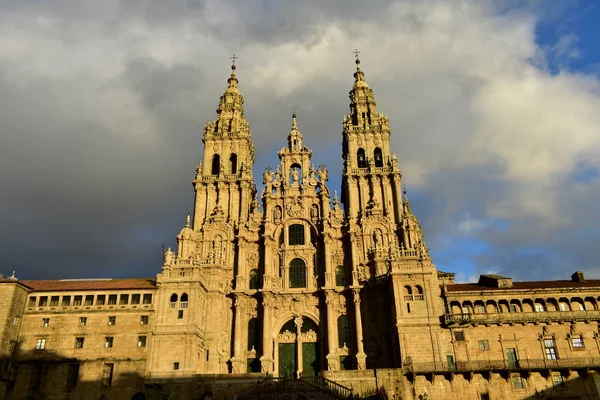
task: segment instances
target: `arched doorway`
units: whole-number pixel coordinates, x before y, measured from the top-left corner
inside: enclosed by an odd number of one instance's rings
[[[310,318],[298,316],[286,322],[281,329],[277,338],[278,344],[278,373],[279,377],[316,376],[321,370],[321,354],[318,325]]]

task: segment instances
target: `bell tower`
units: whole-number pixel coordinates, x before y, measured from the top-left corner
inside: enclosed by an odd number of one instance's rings
[[[194,229],[198,230],[207,221],[214,218],[233,223],[243,223],[248,221],[251,213],[252,201],[256,192],[255,186],[252,175],[252,168],[254,160],[254,147],[248,122],[244,116],[243,104],[244,100],[238,89],[238,80],[235,73],[236,67],[233,63],[227,89],[221,97],[217,111],[217,119],[206,123],[203,136],[204,150],[204,158],[198,165],[194,182],[195,193],[194,212]]]
[[[399,367],[407,357],[423,348],[425,344],[417,332],[423,332],[423,328],[433,330],[437,323],[436,316],[443,312],[439,299],[440,293],[436,269],[430,259],[419,222],[412,212],[406,194],[401,191],[402,176],[396,155],[390,151],[390,127],[388,117],[377,111],[373,91],[365,81],[360,61],[357,57],[354,84],[350,92],[350,113],[343,118],[343,149],[344,167],[342,181],[342,198],[348,230],[353,286],[359,287],[364,331],[364,350],[368,368]],[[441,357],[433,348],[428,356],[433,361]]]

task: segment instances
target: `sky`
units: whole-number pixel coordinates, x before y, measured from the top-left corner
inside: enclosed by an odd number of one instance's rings
[[[175,247],[175,238],[192,206],[194,169],[201,157],[203,124],[216,117],[215,111],[229,75],[230,56],[235,53],[239,84],[256,149],[255,176],[258,184],[264,168],[277,165],[277,151],[284,145],[291,126],[291,106],[297,106],[298,123],[316,164],[327,164],[332,191],[341,188],[341,123],[348,108],[354,68],[354,48],[360,49],[361,66],[375,94],[378,110],[389,116],[392,130],[391,148],[397,155],[413,210],[419,219],[435,264],[441,270],[455,272],[457,281],[476,281],[480,273],[496,273],[522,280],[567,279],[577,270],[600,279],[600,48],[600,3],[589,0],[299,0],[76,1],[2,0],[0,8],[0,273],[30,279],[155,276],[161,269],[162,245]]]

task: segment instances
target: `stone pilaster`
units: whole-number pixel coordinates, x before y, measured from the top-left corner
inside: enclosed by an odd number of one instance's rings
[[[357,348],[358,352],[356,355],[357,365],[359,370],[363,370],[366,369],[366,360],[367,356],[364,352],[362,321],[360,306],[361,299],[359,290],[355,289],[353,292],[354,301],[355,309],[356,333],[357,339]]]
[[[328,353],[326,357],[328,366],[328,370],[333,371],[338,371],[340,368],[339,362],[339,358],[336,353],[339,346],[336,333],[337,333],[336,326],[336,320],[333,307],[333,293],[330,291],[326,291],[327,324],[328,344]]]

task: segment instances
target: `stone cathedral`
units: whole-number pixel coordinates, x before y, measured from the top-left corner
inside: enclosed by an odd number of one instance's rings
[[[204,153],[194,177],[194,208],[177,237],[177,248],[164,250],[163,265],[156,278],[28,280],[0,276],[0,399],[262,399],[346,399],[350,397],[404,399],[597,399],[600,392],[600,280],[589,280],[579,270],[565,280],[519,282],[494,274],[482,275],[477,283],[454,283],[454,273],[438,271],[433,264],[418,221],[402,188],[402,175],[396,155],[390,150],[390,120],[380,111],[357,58],[350,98],[350,112],[343,117],[341,141],[343,168],[341,193],[328,187],[328,172],[305,143],[295,113],[287,139],[279,153],[279,164],[263,171],[260,194],[253,176],[254,148],[249,122],[245,118],[235,65],[219,102],[216,119],[204,125]]]
[[[263,372],[280,376],[313,376],[324,370],[381,368],[400,366],[402,346],[396,323],[409,325],[408,331],[429,326],[436,318],[424,301],[438,283],[418,222],[401,190],[401,174],[396,156],[389,149],[390,130],[388,118],[377,110],[373,92],[366,82],[358,60],[354,84],[350,93],[350,113],[344,117],[342,147],[344,166],[341,198],[327,186],[328,172],[325,166],[312,159],[312,152],[304,141],[294,113],[287,141],[279,153],[279,165],[262,173],[264,188],[259,198],[252,173],[254,150],[249,123],[244,117],[243,104],[234,67],[225,92],[220,99],[216,120],[206,124],[204,131],[204,156],[196,171],[193,222],[189,221],[178,236],[177,253],[168,250],[158,282],[163,297],[172,295],[171,304],[177,304],[177,296],[184,290],[198,315],[190,314],[178,322],[174,313],[158,322],[157,328],[170,332],[156,336],[152,366],[169,365],[172,345],[183,332],[196,332],[185,340],[186,353],[202,349],[202,355],[190,358],[182,367],[183,371],[215,373]],[[405,285],[420,299],[409,310],[401,302]],[[391,274],[392,284],[383,288],[375,282]],[[202,318],[210,318],[211,324],[203,324]],[[181,330],[171,329],[175,323]]]

